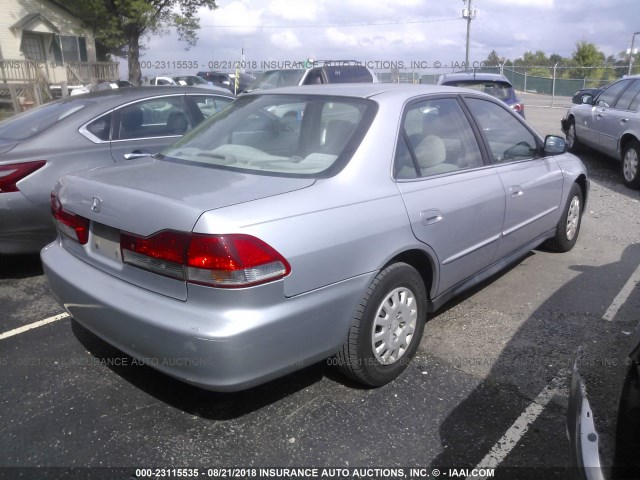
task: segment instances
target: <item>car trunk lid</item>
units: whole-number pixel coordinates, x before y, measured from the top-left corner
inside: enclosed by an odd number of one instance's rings
[[[308,187],[314,183],[314,179],[291,178],[251,174],[203,166],[194,166],[152,159],[142,159],[132,164],[86,171],[60,179],[56,189],[56,194],[65,210],[91,220],[89,241],[84,246],[68,237],[62,236],[63,245],[78,257],[113,275],[137,285],[184,301],[187,292],[184,280],[167,277],[123,263],[120,250],[120,231],[144,237],[166,230],[191,232],[199,217],[206,211],[277,195]]]

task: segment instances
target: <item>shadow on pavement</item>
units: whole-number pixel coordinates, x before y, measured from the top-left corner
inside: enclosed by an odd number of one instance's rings
[[[440,438],[443,452],[432,461],[432,467],[474,468],[480,463],[542,390],[555,378],[562,378],[564,386],[568,386],[570,372],[578,347],[582,345],[584,352],[580,359],[581,371],[587,379],[593,411],[599,414],[596,425],[599,430],[604,464],[610,466],[613,460],[616,414],[625,372],[625,362],[631,339],[627,332],[633,331],[638,321],[637,315],[617,315],[613,321],[605,321],[601,317],[640,263],[640,244],[626,247],[620,261],[598,267],[574,266],[579,275],[558,290],[530,315],[497,356],[492,351],[480,358],[455,359],[460,363],[455,368],[465,371],[461,366],[490,365],[489,375],[452,412],[440,426]],[[571,478],[569,450],[564,425],[567,398],[560,394],[555,396],[529,428],[519,441],[500,462],[495,478],[556,478],[560,479]],[[637,311],[640,302],[640,289],[636,288],[619,312],[627,313],[632,304]],[[513,289],[523,288],[514,282]]]

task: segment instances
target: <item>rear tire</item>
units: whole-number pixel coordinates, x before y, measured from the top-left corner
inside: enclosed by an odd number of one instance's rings
[[[577,240],[579,233],[581,224],[583,201],[583,195],[580,187],[576,182],[571,187],[565,208],[557,226],[555,237],[546,242],[546,246],[553,250],[561,252],[567,252],[573,248]]]
[[[426,319],[426,292],[423,280],[416,269],[405,263],[394,263],[377,274],[361,301],[342,349],[336,355],[336,363],[344,374],[366,385],[376,387],[384,385],[397,377],[404,371],[415,354],[422,336]]]
[[[633,189],[640,189],[640,167],[639,163],[640,147],[640,143],[635,140],[630,140],[625,146],[622,159],[621,166],[623,177],[623,181],[626,186]]]

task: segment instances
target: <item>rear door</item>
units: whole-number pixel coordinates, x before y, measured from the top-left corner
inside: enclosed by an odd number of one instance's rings
[[[498,246],[505,210],[505,199],[504,190],[495,169],[484,164],[476,136],[456,97],[419,100],[408,105],[403,116],[401,132],[396,153],[394,172],[415,236],[438,253],[440,276],[437,294],[444,292],[487,266],[491,263]]]
[[[554,228],[557,224],[563,185],[563,173],[553,157],[540,157],[541,150],[535,135],[507,108],[500,104],[484,99],[468,97],[465,101],[482,132],[490,152],[490,158],[502,182],[506,195],[506,209],[502,231],[502,238],[497,252],[496,260],[506,256]]]

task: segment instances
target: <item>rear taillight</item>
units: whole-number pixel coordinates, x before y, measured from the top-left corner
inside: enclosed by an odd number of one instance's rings
[[[219,235],[192,234],[170,231],[164,231],[149,237],[141,237],[123,232],[120,240],[123,262],[160,274],[189,282],[211,286],[233,288],[251,286],[282,278],[290,273],[290,265],[277,251],[261,240],[253,236],[241,234]]]
[[[46,161],[42,160],[40,161],[36,161],[5,165],[0,165],[0,193],[13,192],[19,191],[17,183],[24,178],[45,165]]]
[[[520,103],[514,103],[516,104],[512,104],[511,107],[514,111],[519,112],[519,113],[524,111],[524,104]]]
[[[64,210],[57,196],[53,192],[51,195],[51,211],[60,232],[65,235],[77,241],[83,245],[88,242],[89,230],[89,221],[88,219]]]

